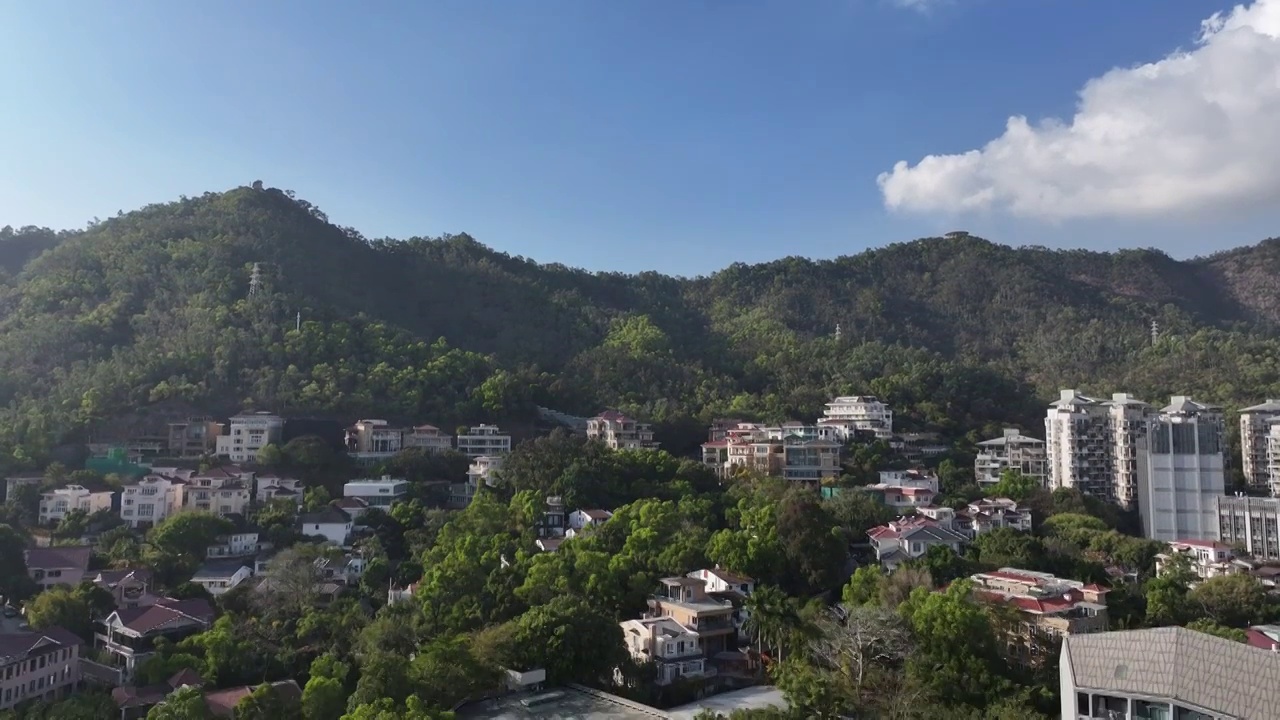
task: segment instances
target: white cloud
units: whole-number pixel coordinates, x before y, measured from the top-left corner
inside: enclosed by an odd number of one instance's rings
[[[1071,123],[1053,119],[1033,125],[1022,115],[1009,118],[1004,133],[980,149],[953,155],[928,155],[913,166],[902,160],[877,178],[887,209],[917,212],[955,212],[995,210],[1038,219],[1107,218],[1232,211],[1273,203],[1280,190],[1280,0],[1258,0],[1205,20],[1194,48],[1139,67],[1114,69],[1086,83]]]
[[[916,11],[922,13],[927,13],[949,0],[891,0],[892,4],[900,8]]]

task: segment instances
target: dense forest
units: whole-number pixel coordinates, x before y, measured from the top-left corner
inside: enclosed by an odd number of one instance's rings
[[[10,466],[34,465],[60,443],[106,437],[169,412],[229,413],[246,406],[314,416],[374,416],[439,425],[530,417],[536,404],[583,415],[613,406],[657,422],[665,445],[678,454],[692,448],[713,416],[811,420],[834,393],[873,393],[889,400],[905,429],[935,430],[968,440],[1008,423],[1034,428],[1056,388],[1076,386],[1097,393],[1124,390],[1155,401],[1176,392],[1232,408],[1280,393],[1280,296],[1273,279],[1280,270],[1280,239],[1185,262],[1151,249],[1105,253],[1009,247],[961,233],[903,243],[823,262],[793,257],[758,265],[735,264],[710,276],[687,279],[654,274],[593,273],[496,252],[467,236],[372,240],[330,222],[322,211],[293,194],[255,185],[151,206],[69,232],[30,227],[0,229],[0,439]],[[258,292],[249,293],[252,264],[260,265]]]

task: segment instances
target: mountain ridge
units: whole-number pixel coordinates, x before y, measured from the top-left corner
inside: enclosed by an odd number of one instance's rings
[[[243,187],[144,207],[69,233],[30,228],[0,234],[0,267],[16,269],[0,278],[0,443],[22,447],[33,437],[68,438],[108,422],[113,413],[173,398],[199,405],[267,405],[287,410],[386,414],[442,422],[527,413],[534,402],[586,413],[610,405],[688,429],[716,414],[812,416],[831,392],[876,392],[899,401],[907,423],[960,431],[963,424],[1032,423],[1034,407],[1059,385],[1113,386],[1146,393],[1193,392],[1227,404],[1280,391],[1275,335],[1280,323],[1280,291],[1268,280],[1280,271],[1280,242],[1274,239],[1200,258],[1178,261],[1157,250],[1089,251],[1007,246],[966,234],[904,242],[824,261],[792,257],[751,265],[736,262],[710,275],[684,278],[652,273],[591,272],[496,251],[466,235],[374,241],[333,223],[317,208],[284,190]],[[249,298],[249,268],[260,262],[262,292]],[[955,387],[959,377],[991,384],[990,390]]]

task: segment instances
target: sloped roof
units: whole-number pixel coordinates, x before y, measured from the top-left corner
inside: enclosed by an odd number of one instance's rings
[[[237,704],[252,693],[255,688],[247,686],[214,691],[205,694],[204,698],[206,705],[213,716],[220,718],[229,718],[234,717],[234,711]],[[296,681],[291,679],[269,683],[286,700],[300,701],[302,693]]]
[[[1217,409],[1217,407],[1197,402],[1185,396],[1173,396],[1169,405],[1163,408],[1160,412],[1171,414],[1194,414]]]
[[[1268,412],[1280,413],[1280,400],[1274,399],[1268,399],[1263,403],[1248,407],[1242,408],[1239,413]]]
[[[23,657],[30,653],[44,642],[50,642],[59,646],[66,646],[83,645],[83,640],[74,634],[60,627],[53,627],[42,630],[0,634],[0,659],[4,659],[7,665],[8,660]]]
[[[1039,445],[1043,445],[1044,441],[1036,438],[1027,436],[1020,433],[1015,435],[1007,436],[979,442],[977,445],[987,447],[1001,447],[1006,445],[1010,442],[1035,444]]]
[[[320,511],[300,514],[297,521],[300,525],[317,524],[346,524],[351,522],[350,516],[338,508],[331,505]]]
[[[214,614],[212,607],[203,599],[175,600],[168,598],[160,599],[155,605],[142,607],[117,609],[113,614],[123,627],[140,634],[145,634],[169,626],[180,626],[192,622],[211,622]]]
[[[83,571],[87,570],[92,550],[92,546],[53,546],[40,548],[31,548],[26,551],[26,564],[29,569],[59,569],[74,568]]]
[[[1147,695],[1179,701],[1247,720],[1267,720],[1276,716],[1276,708],[1280,706],[1280,654],[1180,627],[1159,628],[1067,636],[1063,644],[1062,655],[1064,671],[1072,674],[1076,687],[1130,694]]]

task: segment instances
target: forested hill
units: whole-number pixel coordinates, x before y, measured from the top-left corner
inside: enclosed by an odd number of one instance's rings
[[[683,439],[712,416],[813,418],[832,393],[870,392],[889,398],[907,426],[964,433],[1011,422],[1033,423],[1059,385],[1103,392],[1123,389],[1153,398],[1181,391],[1231,406],[1280,393],[1280,288],[1280,240],[1182,263],[1153,250],[1104,253],[1008,247],[966,235],[918,240],[824,262],[792,258],[759,265],[736,264],[707,278],[683,279],[654,274],[591,273],[498,253],[465,236],[375,241],[330,223],[320,210],[282,190],[242,188],[143,208],[68,234],[33,228],[0,231],[0,419],[0,442],[17,451],[17,462],[42,454],[52,442],[106,433],[140,408],[226,413],[248,405],[292,413],[375,416],[449,424],[528,415],[535,403],[584,414],[612,405],[655,420]],[[260,263],[259,292],[250,296],[251,264]],[[1152,344],[1152,320],[1162,333]]]

